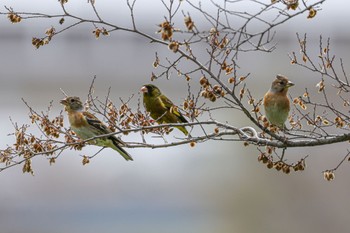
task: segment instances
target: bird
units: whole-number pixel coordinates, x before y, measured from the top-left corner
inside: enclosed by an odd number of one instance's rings
[[[113,132],[94,115],[88,111],[84,111],[83,105],[79,97],[73,96],[67,96],[66,98],[61,100],[60,103],[64,105],[67,113],[71,128],[80,139],[84,140],[92,138],[98,136],[111,133]],[[91,144],[103,147],[109,147],[117,151],[123,156],[125,160],[129,161],[133,161],[133,160],[129,153],[125,151],[122,147],[126,144],[114,135],[110,135],[105,137],[97,138],[88,142]]]
[[[151,117],[160,124],[165,123],[189,123],[184,117],[178,110],[177,106],[174,105],[172,101],[167,98],[160,90],[159,88],[152,84],[146,84],[141,87],[140,91],[143,92],[143,103],[145,108],[147,112],[149,112]],[[187,129],[183,126],[174,126],[178,129],[185,135],[189,135]]]
[[[282,75],[278,74],[276,77],[267,93],[264,96],[263,103],[265,111],[266,116],[268,120],[271,124],[276,126],[282,129],[285,129],[285,124],[284,124],[288,117],[290,109],[290,102],[288,96],[287,98],[287,93],[289,88],[295,85],[294,83],[288,80],[288,78]]]

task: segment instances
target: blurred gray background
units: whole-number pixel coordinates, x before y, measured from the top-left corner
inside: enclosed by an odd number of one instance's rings
[[[268,169],[257,161],[257,152],[254,146],[243,147],[241,143],[208,142],[191,149],[188,145],[166,149],[127,149],[134,157],[135,162],[125,162],[122,157],[110,150],[106,150],[92,160],[90,164],[82,167],[80,154],[92,154],[99,149],[92,146],[85,148],[82,152],[66,151],[52,167],[45,158],[39,157],[33,160],[35,175],[22,174],[21,165],[0,173],[0,232],[54,233],[131,232],[199,232],[203,233],[220,232],[264,232],[268,233],[281,232],[348,232],[350,202],[349,165],[345,164],[336,174],[336,179],[332,182],[323,181],[322,171],[334,167],[346,153],[347,143],[324,147],[295,149],[288,149],[289,159],[295,161],[309,153],[308,167],[304,172],[287,175]],[[51,43],[37,50],[31,44],[31,37],[39,37],[57,21],[34,20],[12,25],[5,16],[0,16],[1,81],[0,94],[1,149],[14,142],[13,136],[6,136],[14,130],[8,117],[21,124],[29,123],[28,110],[20,98],[26,99],[37,111],[45,110],[50,101],[54,101],[53,116],[63,108],[58,102],[63,96],[58,88],[63,88],[67,93],[85,98],[92,79],[96,74],[96,94],[102,98],[106,95],[108,87],[112,87],[112,98],[118,106],[119,97],[126,99],[132,94],[137,94],[141,85],[150,81],[155,51],[164,49],[132,34],[119,32],[96,40],[92,34],[93,27],[89,25],[70,30],[54,38]],[[293,51],[299,51],[295,33],[309,33],[309,49],[317,53],[319,36],[332,37],[332,52],[344,58],[345,68],[349,67],[350,58],[349,51],[350,46],[348,2],[343,0],[335,0],[326,2],[313,20],[306,20],[306,14],[277,28],[278,49],[273,53],[242,56],[242,72],[251,72],[250,88],[258,99],[263,96],[275,74],[283,73],[297,84],[291,91],[292,96],[300,96],[306,86],[314,90],[319,77],[291,65],[287,54]],[[155,26],[162,21],[164,12],[159,3],[139,0],[135,11],[140,28],[152,33],[159,29]],[[1,5],[11,6],[18,11],[60,13],[60,8],[57,1],[27,0],[3,0]],[[112,4],[106,0],[96,0],[96,7],[107,20],[127,25],[129,21],[127,9],[123,0]],[[160,80],[156,83],[175,102],[180,104],[186,94],[186,82],[180,81],[174,76],[170,81]],[[73,12],[88,17],[92,13],[86,1],[71,1],[66,5]],[[240,127],[250,124],[234,112],[228,112],[223,115]],[[136,136],[123,137],[124,141],[133,140]],[[194,21],[197,13],[191,12]]]

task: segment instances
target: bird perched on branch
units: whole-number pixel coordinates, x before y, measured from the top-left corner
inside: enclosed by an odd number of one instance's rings
[[[105,125],[95,116],[89,112],[85,111],[82,103],[79,97],[67,97],[59,102],[65,106],[65,111],[67,112],[69,121],[72,129],[80,139],[84,140],[98,136],[112,133],[112,131]],[[133,160],[132,158],[121,146],[126,144],[123,142],[114,135],[99,138],[89,141],[89,143],[95,145],[105,147],[109,147],[117,151],[127,160]]]
[[[295,84],[288,80],[285,76],[281,75],[277,75],[275,80],[272,83],[271,87],[264,97],[263,103],[265,110],[266,116],[270,123],[282,129],[286,128],[284,124],[288,117],[290,109],[290,102],[287,93],[289,88]]]
[[[150,113],[150,116],[160,124],[167,123],[189,123],[184,117],[178,110],[177,106],[174,105],[166,96],[162,94],[158,87],[152,84],[148,84],[143,86],[140,90],[143,94],[143,101],[145,109]],[[186,135],[188,135],[187,129],[183,126],[175,126]]]

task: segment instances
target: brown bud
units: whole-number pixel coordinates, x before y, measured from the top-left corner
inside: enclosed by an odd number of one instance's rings
[[[279,161],[275,163],[274,166],[277,171],[280,171],[282,168],[284,164],[282,161]]]
[[[307,18],[310,19],[315,17],[317,12],[314,8],[310,8],[309,10],[309,14],[308,14]]]
[[[265,164],[269,162],[270,161],[268,157],[264,155],[263,159],[262,157],[262,162]]]
[[[282,170],[285,174],[289,174],[290,172],[290,166],[286,164],[285,164],[282,169]]]
[[[102,29],[102,34],[105,36],[109,36],[109,33],[107,29],[103,28]]]
[[[55,158],[50,158],[49,161],[50,166],[51,165],[55,163]]]
[[[17,23],[21,22],[21,18],[22,19],[20,15],[19,17],[19,15],[12,12],[10,13],[9,13],[7,17],[8,17],[8,18],[11,22],[12,23]]]
[[[151,77],[151,81],[155,81],[153,80],[157,79],[157,77],[152,71]]]
[[[241,76],[239,79],[241,81],[243,81],[247,78],[245,76]]]
[[[216,92],[214,93],[220,94],[222,90],[222,88],[218,85],[214,85],[213,90]]]
[[[226,70],[227,66],[227,64],[225,60],[221,65],[221,69],[224,70]]]
[[[200,79],[200,85],[205,86],[209,84],[209,83],[208,79],[204,76],[203,75]]]
[[[273,162],[269,160],[268,159],[267,165],[266,165],[268,169],[274,168],[273,167]]]
[[[233,67],[226,67],[226,70],[225,68],[226,73],[224,74],[228,75],[232,73],[233,71]]]
[[[236,78],[232,77],[228,79],[228,81],[230,84],[235,83],[235,79]]]
[[[191,18],[192,17],[188,16],[184,18],[184,21],[186,26],[189,31],[192,31],[194,27],[194,23]]]
[[[97,28],[95,28],[97,29],[93,31],[93,34],[95,34],[95,38],[98,39],[99,38],[101,33],[101,29]]]
[[[83,157],[82,164],[85,165],[89,163],[90,161],[88,157],[84,155]]]
[[[201,91],[200,95],[204,97],[204,98],[208,98],[208,92],[206,90],[202,90],[204,91]]]
[[[184,101],[183,105],[183,109],[186,110],[188,109],[189,105],[187,100],[185,101]]]
[[[273,147],[269,146],[266,147],[266,151],[268,154],[272,154],[273,150]]]
[[[168,48],[174,52],[174,53],[178,52],[179,47],[179,43],[175,41],[173,41],[169,43]]]
[[[268,122],[267,117],[266,116],[262,116],[262,121],[264,122]]]
[[[261,162],[265,156],[262,152],[258,157],[258,161]]]
[[[334,180],[335,176],[334,171],[328,170],[323,172],[324,178],[325,180],[330,181]]]
[[[223,97],[226,95],[225,91],[223,89],[220,93],[220,96]]]
[[[299,4],[298,0],[293,0],[295,1],[288,1],[292,3],[287,3],[287,9],[290,10],[288,9],[296,10],[298,8]]]
[[[219,132],[219,128],[217,126],[214,130],[215,134],[218,134]]]

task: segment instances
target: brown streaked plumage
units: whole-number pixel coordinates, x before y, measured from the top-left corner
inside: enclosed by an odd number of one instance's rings
[[[77,136],[83,140],[106,134],[112,133],[112,131],[103,124],[97,117],[90,113],[84,110],[83,105],[79,97],[67,97],[59,102],[65,106],[65,111],[67,112],[69,121],[72,129],[77,135]],[[133,160],[132,158],[121,146],[126,144],[116,137],[115,135],[100,138],[89,141],[89,143],[95,145],[105,147],[109,147],[117,151],[127,160]]]

